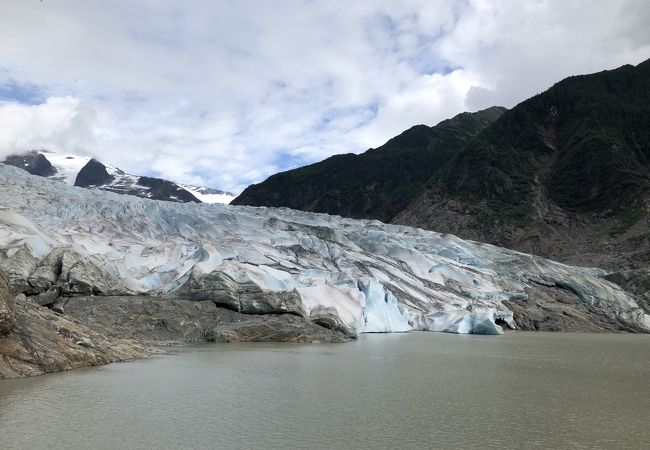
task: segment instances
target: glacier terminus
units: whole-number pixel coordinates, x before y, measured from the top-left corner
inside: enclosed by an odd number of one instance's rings
[[[603,278],[605,273],[598,269],[573,267],[539,257],[416,228],[276,208],[164,202],[75,187],[31,175],[15,167],[0,165],[0,267],[8,274],[12,288],[29,296],[42,294],[56,288],[61,295],[137,295],[212,301],[216,304],[248,314],[295,314],[355,338],[359,333],[378,332],[437,331],[457,333],[501,334],[504,328],[517,329],[513,313],[503,302],[528,302],[531,286],[552,286],[572,292],[597,313],[620,322],[627,329],[650,332],[650,319],[629,294]]]

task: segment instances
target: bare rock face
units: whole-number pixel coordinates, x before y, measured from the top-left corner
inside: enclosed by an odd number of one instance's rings
[[[30,275],[28,280],[33,289],[39,292],[49,291],[57,282],[62,273],[63,255],[70,250],[68,250],[61,248],[56,248],[51,251],[38,265],[34,271]]]
[[[145,357],[152,353],[151,349],[146,348],[134,340],[121,338],[113,332],[103,328],[91,329],[74,319],[62,316],[29,300],[22,294],[16,297],[15,303],[8,288],[6,276],[0,271],[0,378],[15,378],[73,369],[86,366],[92,366]]]
[[[3,262],[2,267],[7,277],[10,288],[14,292],[20,292],[31,293],[32,289],[28,281],[29,276],[36,267],[38,263],[38,259],[34,256],[25,244],[15,249],[11,249],[7,251]]]
[[[91,159],[78,173],[75,182],[75,186],[84,187],[93,187],[106,185],[114,181],[114,177],[109,174],[105,165],[95,159]]]
[[[121,334],[152,345],[173,345],[208,342],[343,342],[350,340],[341,333],[318,325],[306,319],[292,314],[245,314],[217,306],[210,300],[199,301],[141,296],[98,296],[94,297],[74,297],[66,299],[63,306],[65,314],[90,325],[110,328]]]
[[[293,315],[279,315],[250,316],[245,321],[226,324],[215,328],[213,338],[214,342],[279,342],[302,343],[337,343],[351,340],[340,332],[322,327],[314,323]]]
[[[175,294],[194,300],[212,300],[215,304],[244,313],[251,314],[286,313],[290,313],[305,316],[306,314],[302,305],[300,296],[296,291],[272,292],[263,292],[261,288],[250,281],[239,282],[226,274],[217,272],[204,275],[191,274],[187,282]]]
[[[0,271],[0,336],[1,336],[9,332],[14,325],[15,319],[13,308],[13,301],[8,286],[8,281],[4,273]]]
[[[62,256],[61,267],[62,272],[58,282],[63,284],[63,292],[66,294],[104,294],[109,295],[119,293],[129,292],[122,283],[121,278],[116,268],[108,261],[95,255],[83,256],[67,250]]]
[[[90,366],[101,365],[114,362],[142,358],[149,355],[153,352],[134,340],[121,338],[106,329],[90,329],[76,320],[57,314],[46,308],[37,305],[19,296],[16,302],[16,322],[14,328],[4,336],[0,337],[0,379],[32,376]]]
[[[641,269],[633,269],[616,272],[607,275],[606,279],[617,284],[629,292],[633,293],[636,297],[638,305],[650,314],[650,269],[643,268]]]
[[[634,331],[617,315],[608,315],[584,302],[572,290],[554,286],[547,286],[538,284],[530,286],[527,290],[527,299],[516,301],[505,301],[504,305],[513,311],[513,317],[519,330],[530,331],[562,332],[571,331],[587,332],[618,331]]]
[[[57,170],[43,154],[36,151],[32,151],[22,155],[10,155],[2,162],[20,168],[31,174],[46,177],[52,176],[56,174]]]

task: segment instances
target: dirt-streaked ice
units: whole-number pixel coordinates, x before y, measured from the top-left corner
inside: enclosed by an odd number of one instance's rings
[[[58,266],[57,282],[68,293],[83,292],[120,294],[141,293],[203,299],[251,313],[286,312],[302,315],[352,335],[362,332],[403,332],[411,329],[465,333],[501,333],[500,323],[515,327],[511,311],[502,304],[503,300],[526,301],[526,287],[533,283],[558,286],[575,292],[584,302],[639,329],[650,330],[650,319],[623,290],[601,278],[599,270],[573,267],[521,253],[414,228],[284,209],[162,202],[67,186],[28,174],[17,168],[0,165],[0,265],[28,289],[46,288],[53,277],[35,279],[46,264]]]

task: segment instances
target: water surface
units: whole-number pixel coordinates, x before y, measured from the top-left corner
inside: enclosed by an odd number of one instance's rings
[[[435,333],[411,333],[386,335],[364,335],[355,343],[324,345],[266,344],[215,344],[191,348],[155,358],[27,379],[0,381],[0,447],[4,449],[123,449],[238,448],[265,449],[524,448],[648,448],[650,441],[650,335],[509,333],[504,336],[464,336]]]

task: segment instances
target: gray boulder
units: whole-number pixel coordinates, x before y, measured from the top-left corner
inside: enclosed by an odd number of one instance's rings
[[[39,260],[34,256],[25,244],[17,248],[10,248],[4,251],[4,255],[0,255],[0,269],[3,269],[8,279],[12,291],[17,292],[23,292],[30,294],[34,292],[28,281],[30,275],[36,268]]]
[[[39,292],[43,292],[47,291],[55,284],[56,284],[62,272],[62,261],[64,253],[69,250],[61,248],[56,248],[48,254],[48,256],[39,262],[37,267],[31,274],[29,278],[29,283],[33,288]]]
[[[94,255],[86,256],[82,256],[71,251],[66,251],[62,257],[62,266],[61,275],[58,281],[63,287],[63,294],[99,294],[108,295],[125,294],[129,292],[122,282],[122,278],[114,264],[102,257]]]
[[[46,291],[31,297],[30,298],[32,301],[41,306],[46,306],[54,304],[60,296],[61,289],[57,286],[54,286]]]

